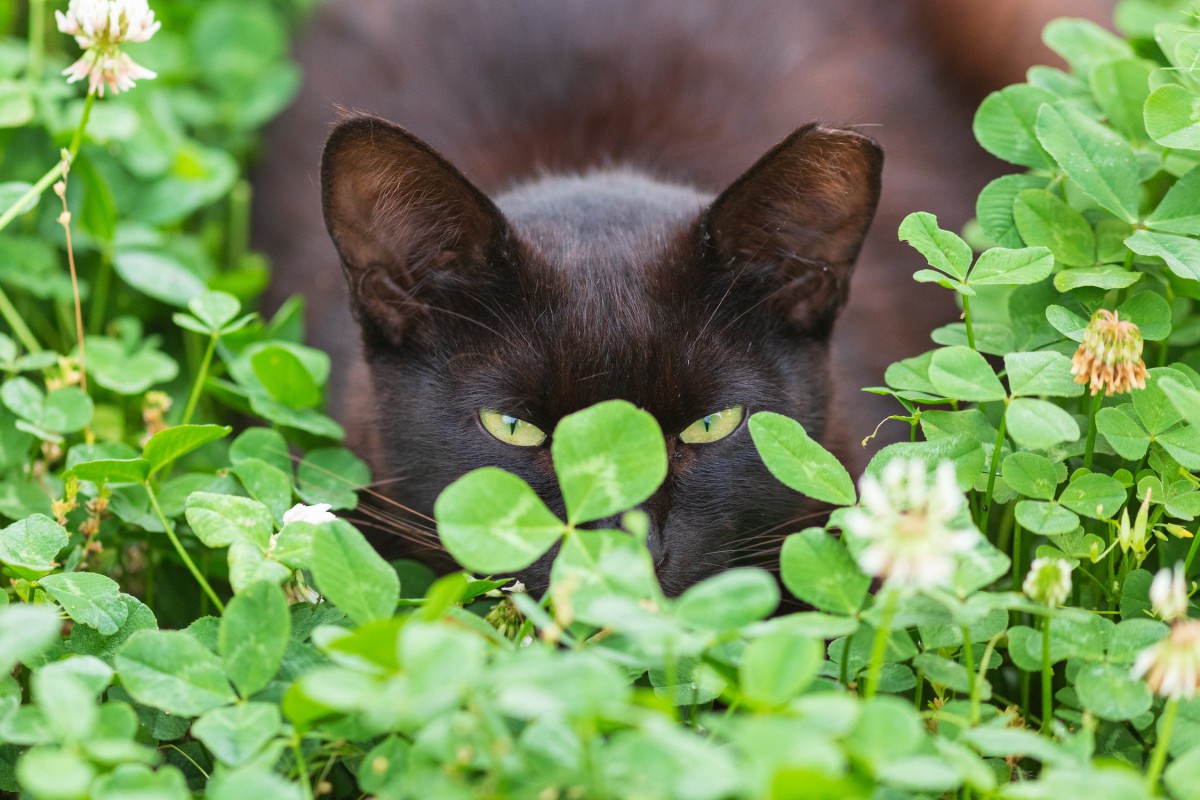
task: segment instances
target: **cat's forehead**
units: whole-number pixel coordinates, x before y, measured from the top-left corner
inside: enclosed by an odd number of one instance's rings
[[[690,231],[711,197],[689,187],[660,182],[628,170],[603,170],[575,176],[554,176],[519,186],[497,197],[495,201],[520,239],[550,265],[567,270],[579,268],[624,271],[643,268],[648,258],[669,248],[684,234]]]

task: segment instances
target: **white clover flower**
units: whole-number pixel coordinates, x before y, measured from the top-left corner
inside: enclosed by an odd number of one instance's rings
[[[87,77],[89,84],[89,93],[97,93],[103,98],[106,87],[115,94],[133,88],[136,80],[156,78],[156,73],[137,64],[118,47],[121,43],[146,41],[161,27],[145,0],[70,0],[66,14],[55,11],[59,31],[73,36],[85,53],[63,72],[70,84]]]
[[[1144,678],[1152,692],[1164,698],[1177,699],[1189,699],[1195,696],[1200,685],[1200,620],[1183,620],[1173,625],[1167,638],[1144,650],[1138,655],[1132,670],[1132,678],[1137,679]]]
[[[1161,569],[1153,579],[1149,592],[1149,596],[1154,610],[1163,621],[1169,622],[1176,619],[1186,619],[1188,615],[1188,587],[1184,574],[1184,565],[1180,562],[1172,569]]]
[[[1062,605],[1069,595],[1072,587],[1071,566],[1066,560],[1052,557],[1034,559],[1022,586],[1024,593],[1033,600],[1052,606]]]
[[[859,565],[868,574],[882,578],[889,587],[916,590],[947,585],[954,574],[957,554],[971,550],[980,538],[974,527],[954,527],[953,522],[964,505],[964,498],[956,483],[954,463],[946,461],[937,466],[932,484],[929,480],[926,463],[920,460],[895,459],[886,464],[880,480],[865,474],[860,482],[861,506],[847,511],[845,518],[847,531],[867,544],[858,554]]]
[[[330,512],[331,505],[326,503],[315,504],[310,506],[299,502],[286,512],[283,516],[282,521],[284,525],[294,522],[304,522],[316,524],[332,521],[338,518]]]

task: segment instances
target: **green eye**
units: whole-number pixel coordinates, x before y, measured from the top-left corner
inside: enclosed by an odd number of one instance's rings
[[[480,411],[480,420],[486,430],[497,439],[508,444],[525,447],[536,446],[542,444],[548,435],[539,428],[528,422],[495,410],[485,409]]]
[[[720,440],[728,436],[738,428],[744,416],[744,408],[739,405],[725,410],[708,415],[696,421],[680,433],[681,442],[692,444],[709,443]]]

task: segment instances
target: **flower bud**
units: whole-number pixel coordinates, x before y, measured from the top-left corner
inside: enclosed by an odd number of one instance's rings
[[[1072,588],[1071,567],[1066,560],[1054,557],[1035,558],[1022,585],[1023,592],[1031,599],[1053,607],[1062,605],[1070,594]]]
[[[1184,565],[1178,562],[1173,569],[1161,569],[1153,579],[1149,592],[1149,596],[1154,610],[1163,621],[1168,622],[1177,619],[1187,618],[1189,605],[1188,598],[1188,587],[1184,574]]]

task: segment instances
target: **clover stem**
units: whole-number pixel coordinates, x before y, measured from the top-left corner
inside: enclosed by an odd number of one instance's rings
[[[176,534],[172,525],[163,512],[159,504],[155,493],[148,480],[142,484],[150,499],[152,507],[174,548],[186,567],[191,573],[205,594],[222,615],[225,610],[224,605],[182,545]]]
[[[104,317],[111,285],[111,280],[113,269],[111,253],[106,249],[102,253],[99,267],[94,279],[94,287],[91,293],[88,326],[88,333],[95,335],[101,332],[104,321]]]
[[[72,162],[77,154],[94,102],[95,95],[89,93],[85,101],[80,123],[73,136],[67,155],[54,164],[37,182],[0,215],[0,230],[4,229],[33,201],[40,196],[43,192],[64,175],[64,168]]]
[[[999,471],[1000,455],[1002,450],[1006,432],[1007,411],[1009,399],[1005,397],[1005,404],[999,424],[990,465],[980,528],[985,537],[987,536],[995,481]]]
[[[963,317],[968,345],[972,350],[976,349],[975,340],[971,318],[969,297],[965,294],[961,295],[963,303]]]
[[[1187,555],[1185,559],[1184,572],[1186,574],[1190,574],[1190,570],[1200,544],[1200,536],[1193,536]]]
[[[188,402],[182,417],[180,424],[185,425],[190,423],[195,410],[214,355],[216,343],[219,337],[218,333],[211,333],[209,340],[190,393]]]
[[[877,691],[889,638],[891,625],[897,610],[898,600],[898,592],[885,590],[887,594],[879,625],[876,629],[863,697],[868,700],[874,697]]]
[[[29,353],[40,353],[42,348],[21,315],[1,286],[0,289],[0,314]]]
[[[970,722],[972,726],[977,725],[980,719],[980,686],[981,682],[976,674],[972,641],[968,624],[964,624],[960,627],[963,638],[963,654],[965,658],[968,681],[968,692],[970,704]]]
[[[1156,793],[1160,777],[1164,766],[1171,737],[1178,712],[1179,701],[1176,697],[1167,700],[1162,717],[1161,729],[1152,754],[1146,777],[1148,790],[1152,795]]]
[[[1047,613],[1042,622],[1042,668],[1041,672],[1042,684],[1042,719],[1041,732],[1049,735],[1053,714],[1052,706],[1053,702],[1052,686],[1053,670],[1051,659],[1051,617],[1048,608]]]
[[[1013,530],[1012,555],[1011,559],[1012,589],[1015,592],[1021,590],[1021,582],[1023,573],[1021,569],[1022,544],[1022,527],[1019,523],[1015,523]]]
[[[1101,405],[1103,396],[1097,391],[1092,397],[1089,414],[1088,432],[1085,447],[1084,460],[1083,464],[1084,468],[1090,470],[1092,464],[1097,431],[1096,420],[1096,416]]]
[[[297,768],[300,787],[304,800],[312,800],[312,792],[306,759],[303,754],[301,736],[298,734],[293,737],[291,742]]]

